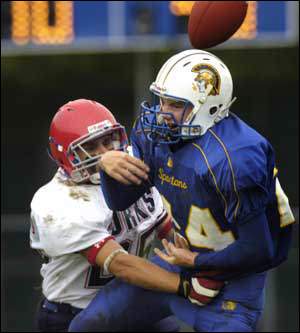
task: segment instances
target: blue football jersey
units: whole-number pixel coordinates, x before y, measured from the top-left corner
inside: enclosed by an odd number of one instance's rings
[[[267,140],[231,112],[229,116],[207,131],[205,135],[193,140],[187,140],[178,144],[170,145],[163,144],[159,145],[148,141],[141,129],[139,121],[135,124],[131,134],[131,139],[134,155],[142,159],[151,168],[150,181],[162,195],[166,207],[173,216],[175,225],[179,231],[188,241],[192,250],[202,253],[210,251],[219,251],[231,244],[238,238],[237,226],[246,222],[261,212],[266,212],[273,243],[274,250],[276,254],[274,261],[262,269],[267,269],[275,266],[286,258],[289,247],[291,230],[290,226],[295,221],[286,196],[280,186],[277,175],[273,148]]]

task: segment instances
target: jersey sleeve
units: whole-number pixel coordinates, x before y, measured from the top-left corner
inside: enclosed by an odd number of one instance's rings
[[[155,170],[156,170],[155,163],[152,159],[152,156],[154,156],[155,144],[146,138],[146,133],[143,131],[141,123],[140,118],[137,118],[131,131],[130,140],[132,148],[133,156],[140,159],[149,166],[150,170],[149,175],[149,180],[150,184],[154,184]]]
[[[247,273],[251,273],[264,271],[267,265],[269,265],[275,253],[268,225],[268,221],[264,212],[263,212],[251,218],[251,223],[247,223],[238,226],[239,237],[236,241],[220,251],[211,252],[198,255],[195,260],[195,266],[203,270],[220,270],[222,271],[221,275],[233,278],[234,277]]]
[[[144,155],[143,148],[145,148],[143,143],[142,136],[142,131],[140,127],[139,120],[139,118],[137,118],[133,126],[130,137],[130,141],[132,149],[132,152],[133,156],[134,156],[141,159],[142,160],[144,160]]]
[[[228,153],[227,158],[221,161],[215,171],[217,181],[220,187],[220,194],[223,198],[224,209],[226,220],[230,223],[242,223],[250,219],[254,216],[265,210],[271,197],[271,191],[274,190],[274,181],[273,173],[275,164],[273,150],[266,140],[255,146],[244,148],[238,151]]]
[[[107,173],[100,169],[101,186],[104,196],[106,203],[111,210],[118,211],[123,211],[127,209],[138,200],[152,185],[151,181],[146,181],[139,185],[124,185],[108,175]],[[137,128],[139,121],[137,120],[132,130],[130,140],[132,145],[128,147],[129,154],[134,156],[146,162],[144,158],[147,154],[145,154],[145,143],[143,140],[143,134],[141,131],[137,131]],[[151,180],[151,175],[149,177]]]
[[[103,219],[93,216],[93,214],[88,215],[88,212],[83,210],[81,215],[76,212],[73,214],[68,211],[67,208],[59,210],[43,209],[43,207],[39,207],[36,210],[36,205],[32,205],[31,214],[30,245],[34,249],[40,251],[48,257],[54,257],[78,252],[91,246],[105,238],[110,236],[110,232],[107,229],[108,224],[111,219],[108,215],[103,214]]]

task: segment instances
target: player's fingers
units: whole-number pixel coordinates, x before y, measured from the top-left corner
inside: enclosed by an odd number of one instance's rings
[[[168,248],[171,256],[173,256],[177,257],[178,255],[178,249],[174,244],[170,242],[168,245]]]
[[[127,163],[125,167],[129,172],[138,178],[142,180],[147,180],[148,178],[148,173],[136,166],[130,163]]]
[[[162,243],[168,255],[171,256],[173,255],[170,249],[170,245],[168,241],[166,239],[162,239]]]
[[[132,164],[139,169],[144,172],[148,173],[150,170],[148,166],[141,160],[132,156],[128,155],[127,155],[125,159],[126,159],[126,161]]]
[[[187,240],[182,236],[178,233],[176,232],[174,235],[174,241],[176,248],[189,249],[189,246]]]
[[[158,248],[154,248],[154,253],[157,255],[163,260],[171,264],[173,263],[173,259],[174,258],[170,257],[163,252],[159,249]]]
[[[144,163],[140,160],[127,154],[128,153],[117,151],[110,151],[103,153],[101,158],[99,162],[99,167],[106,172],[112,177],[118,180],[117,177],[117,173],[123,177],[128,181],[134,184],[139,183],[136,179],[140,177],[143,180],[147,179],[147,172],[149,171],[149,167]]]
[[[125,169],[120,169],[119,174],[121,176],[129,182],[129,184],[141,185],[142,180],[130,171],[131,170]]]
[[[176,247],[180,248],[181,246],[180,242],[179,241],[179,237],[177,232],[175,232],[174,235],[174,242]]]
[[[132,185],[132,182],[127,179],[127,178],[122,175],[118,173],[114,173],[110,176],[112,177],[119,182],[126,185]]]
[[[126,164],[126,168],[131,169],[135,174],[140,175],[143,179],[147,179],[148,173],[150,170],[148,166],[141,160],[135,157],[128,155],[126,155],[124,159],[124,161]]]
[[[180,245],[181,248],[185,249],[189,249],[189,246],[187,241],[184,237],[179,234],[178,235],[178,241]]]

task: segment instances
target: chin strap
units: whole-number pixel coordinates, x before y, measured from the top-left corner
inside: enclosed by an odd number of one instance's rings
[[[232,105],[237,99],[237,97],[234,97],[228,104],[223,107],[223,109],[219,110],[218,114],[214,121],[216,123],[223,119],[224,117],[228,116],[229,109]]]

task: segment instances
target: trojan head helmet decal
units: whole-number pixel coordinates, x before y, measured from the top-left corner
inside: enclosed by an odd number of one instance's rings
[[[194,80],[195,80],[198,86],[198,88],[201,94],[203,94],[203,98],[208,96],[210,95],[214,96],[219,95],[220,91],[220,76],[216,69],[211,66],[212,65],[206,64],[198,64],[193,67],[191,71],[197,73],[197,75]]]

